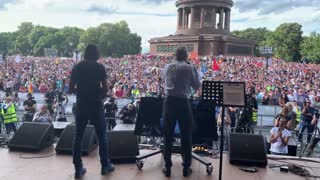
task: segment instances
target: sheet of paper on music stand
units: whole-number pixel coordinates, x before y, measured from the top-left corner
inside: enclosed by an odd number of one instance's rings
[[[230,83],[223,83],[223,103],[224,105],[237,106],[245,106],[245,86],[243,82],[238,82],[240,83],[234,82]]]

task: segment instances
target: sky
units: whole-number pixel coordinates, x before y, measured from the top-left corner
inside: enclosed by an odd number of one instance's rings
[[[127,21],[132,32],[136,33],[142,37],[142,48],[144,52],[149,51],[149,46],[148,42],[149,38],[166,36],[175,33],[177,20],[177,10],[175,6],[175,0],[0,0],[0,32],[11,32],[17,30],[18,25],[22,22],[32,22],[35,24],[59,28],[66,26],[74,26],[86,29],[90,27],[95,27],[102,23],[109,22],[114,23],[123,20]],[[264,27],[273,30],[282,23],[295,22],[299,23],[303,26],[304,36],[313,31],[320,33],[320,0],[234,0],[235,4],[231,12],[231,30],[242,30],[248,28],[253,28]]]

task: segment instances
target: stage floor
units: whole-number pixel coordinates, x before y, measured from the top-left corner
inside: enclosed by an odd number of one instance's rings
[[[69,180],[74,179],[73,175],[74,171],[72,161],[72,157],[69,155],[54,155],[50,157],[30,159],[22,159],[21,157],[36,157],[54,154],[54,147],[52,146],[38,153],[34,153],[12,152],[7,150],[9,149],[0,148],[0,180]],[[170,179],[163,176],[161,170],[164,164],[161,154],[147,158],[144,162],[144,166],[142,170],[138,170],[136,164],[116,164],[116,170],[113,172],[105,176],[100,176],[100,166],[99,162],[98,151],[96,150],[88,156],[83,156],[84,165],[87,167],[87,174],[81,179],[88,180],[100,180],[104,179],[121,180],[155,180]],[[269,167],[259,169],[259,172],[255,173],[249,173],[239,170],[239,166],[229,165],[227,155],[224,156],[223,180],[280,180],[284,178],[292,180],[301,180],[306,178],[289,173],[280,173],[279,168],[271,169]],[[214,159],[209,157],[205,157],[213,164],[214,169],[211,176],[207,175],[205,166],[194,160],[192,165],[193,173],[189,178],[184,178],[182,175],[181,156],[177,154],[172,156],[173,160],[172,175],[171,179],[210,180],[216,180],[219,176],[219,159]],[[320,164],[298,161],[288,161],[318,168],[309,169],[311,174],[320,176]],[[284,163],[269,160],[269,164],[282,164]],[[141,154],[148,153],[144,149]]]

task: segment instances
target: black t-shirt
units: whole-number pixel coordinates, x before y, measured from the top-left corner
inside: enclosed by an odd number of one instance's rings
[[[34,100],[26,100],[23,102],[23,106],[28,105],[26,106],[31,107],[35,104],[36,104],[36,101]],[[27,112],[34,113],[35,111],[36,110],[27,111],[26,109]]]
[[[115,117],[115,115],[118,109],[116,104],[107,103],[107,105],[106,103],[104,107],[105,111],[105,116],[108,117]]]
[[[104,66],[94,61],[93,61],[86,60],[81,62],[74,66],[72,70],[71,77],[71,81],[72,81],[76,84],[77,90],[76,95],[77,93],[77,102],[82,104],[83,103],[89,103],[92,105],[91,103],[96,104],[97,102],[101,102],[102,98],[105,96],[102,91],[101,85],[101,81],[105,80],[107,77],[106,72]]]

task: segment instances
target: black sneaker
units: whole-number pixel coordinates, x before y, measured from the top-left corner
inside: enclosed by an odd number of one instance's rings
[[[74,178],[77,179],[81,178],[86,172],[86,168],[82,167],[80,168],[79,169],[75,171],[75,174]]]
[[[110,163],[109,164],[101,168],[101,175],[105,175],[110,172],[114,171],[115,167],[115,166]]]
[[[163,174],[167,177],[170,177],[171,175],[171,169],[169,168],[165,168],[165,166],[162,170]]]
[[[190,176],[192,173],[192,169],[190,168],[183,168],[183,176],[186,177]]]

